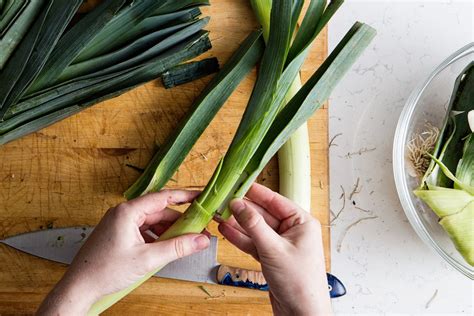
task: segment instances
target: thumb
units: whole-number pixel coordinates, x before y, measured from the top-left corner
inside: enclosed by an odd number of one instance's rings
[[[274,247],[279,244],[281,238],[265,221],[263,217],[253,206],[242,199],[235,199],[230,202],[230,207],[235,218],[240,225],[248,234],[254,243],[257,249],[263,250]]]
[[[149,257],[151,262],[149,263],[153,266],[158,267],[166,265],[171,262],[180,258],[187,256],[205,249],[209,246],[210,242],[208,237],[202,234],[187,234],[185,235],[162,241],[158,241],[153,243],[147,244]]]

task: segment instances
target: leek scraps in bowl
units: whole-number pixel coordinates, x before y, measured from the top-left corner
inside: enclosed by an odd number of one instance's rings
[[[474,128],[474,62],[471,62],[457,78],[443,125],[440,130],[428,125],[427,130],[413,138],[407,147],[410,153],[408,157],[412,164],[415,172],[422,175],[420,186],[414,191],[415,195],[423,200],[434,212],[440,218],[439,223],[447,233],[453,242],[457,250],[470,265],[474,267]]]

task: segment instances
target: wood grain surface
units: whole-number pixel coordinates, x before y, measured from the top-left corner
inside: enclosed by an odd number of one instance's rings
[[[122,192],[139,176],[138,172],[126,165],[145,167],[158,144],[163,144],[184,116],[209,79],[209,77],[168,91],[163,88],[158,79],[117,98],[105,102],[41,131],[0,148],[0,238],[34,230],[79,225],[95,225],[107,209],[123,201]],[[196,283],[153,278],[105,313],[107,315],[159,314],[188,315],[259,315],[272,313],[266,292],[215,285],[205,285],[210,296]],[[0,315],[17,315],[32,314],[44,297],[65,271],[65,266],[29,256],[0,244]],[[168,187],[201,188],[207,183],[219,159],[223,155],[234,134],[250,94],[255,78],[255,71],[245,79],[227,102],[169,183]],[[223,65],[249,32],[257,27],[248,0],[213,0],[211,6],[203,9],[204,15],[211,16],[210,30],[213,48],[206,56],[216,56]],[[328,138],[328,114],[326,106],[317,112],[309,122],[312,166],[312,212],[323,224],[326,261],[329,267]],[[232,246],[220,236],[218,258],[221,263],[248,268],[259,269],[258,263]],[[304,81],[321,63],[327,54],[327,32],[323,31],[319,37],[301,74]],[[278,186],[277,160],[273,159],[258,180],[275,190]],[[218,235],[216,224],[210,224],[210,232]]]

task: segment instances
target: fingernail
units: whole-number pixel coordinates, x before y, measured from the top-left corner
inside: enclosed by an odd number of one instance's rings
[[[202,250],[208,247],[210,240],[209,242],[209,238],[203,235],[198,235],[193,239],[194,247],[197,250]]]
[[[232,210],[235,215],[239,215],[245,208],[246,207],[244,202],[242,200],[238,199],[235,199],[230,202],[230,206]]]

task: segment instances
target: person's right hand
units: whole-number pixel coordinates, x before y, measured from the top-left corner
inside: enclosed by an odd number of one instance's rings
[[[270,297],[274,313],[278,315],[326,315],[332,313],[328,290],[322,241],[321,226],[318,221],[291,201],[275,192],[261,185],[254,184],[246,195],[247,199],[236,199],[231,201],[230,206],[234,217],[225,222],[219,223],[219,230],[230,242],[243,251],[250,254],[261,263],[264,276],[269,285],[270,291]]]

